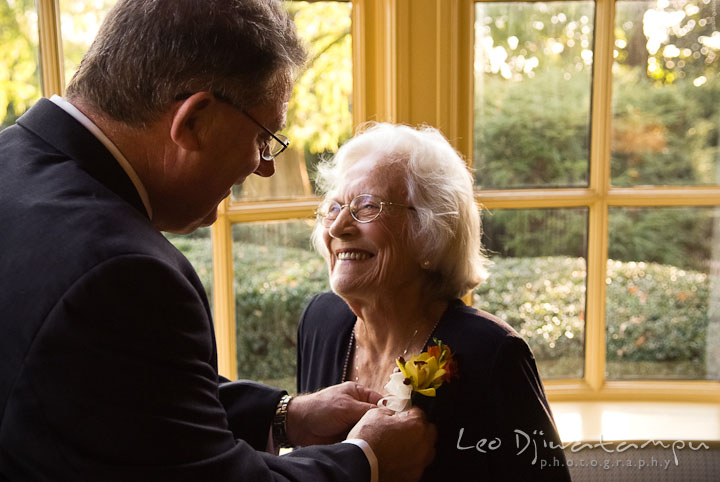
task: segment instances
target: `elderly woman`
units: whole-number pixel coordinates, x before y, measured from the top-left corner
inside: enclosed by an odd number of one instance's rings
[[[489,314],[466,306],[459,298],[483,280],[485,259],[482,253],[480,215],[474,200],[473,179],[464,162],[437,130],[376,123],[342,146],[332,161],[319,169],[319,184],[328,194],[319,209],[313,239],[317,250],[327,259],[332,293],[316,295],[305,310],[298,331],[298,391],[306,392],[350,380],[390,397],[391,405],[404,397],[389,381],[394,372],[409,393],[425,367],[432,370],[422,393],[429,396],[414,395],[415,403],[421,402],[438,429],[437,456],[422,480],[559,481],[569,480],[562,449],[531,351],[525,341],[506,323]],[[412,357],[427,351],[415,364]]]

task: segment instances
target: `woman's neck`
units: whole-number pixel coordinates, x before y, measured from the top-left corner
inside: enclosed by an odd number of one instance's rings
[[[448,302],[443,300],[425,301],[415,299],[415,303],[405,303],[400,300],[371,303],[355,303],[352,307],[357,316],[354,331],[355,340],[353,354],[346,369],[347,379],[354,380],[370,389],[382,394],[386,393],[384,387],[395,367],[395,362],[399,356],[408,357],[420,353],[432,334],[447,306]]]
[[[396,298],[395,299],[377,300],[372,303],[357,304],[352,308],[358,317],[355,329],[356,341],[369,356],[379,358],[394,359],[400,356],[411,355],[421,351],[426,341],[430,336],[446,308],[448,303],[444,300],[420,300],[416,299],[412,302]]]

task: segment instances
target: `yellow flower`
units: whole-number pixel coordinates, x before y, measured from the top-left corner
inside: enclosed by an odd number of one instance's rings
[[[412,357],[406,362],[401,356],[396,362],[407,383],[412,387],[413,391],[425,396],[433,397],[436,396],[436,391],[448,378],[449,373],[447,369],[452,367],[448,365],[453,363],[452,357],[452,353],[448,347],[438,340],[435,340],[438,346],[429,347],[428,351]]]

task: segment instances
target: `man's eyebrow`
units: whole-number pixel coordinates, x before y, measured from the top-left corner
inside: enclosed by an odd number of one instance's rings
[[[268,130],[274,134],[280,132],[285,126],[285,122],[279,122],[279,121],[275,119],[264,126],[268,129]]]

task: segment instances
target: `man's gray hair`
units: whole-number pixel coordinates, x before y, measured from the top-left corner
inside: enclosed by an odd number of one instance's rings
[[[217,93],[244,108],[268,102],[273,96],[284,94],[291,87],[293,78],[304,63],[306,54],[294,26],[280,0],[119,0],[106,17],[97,36],[67,88],[67,98],[83,100],[112,119],[140,127],[158,118],[178,96],[203,91]]]
[[[485,279],[487,259],[481,245],[481,222],[479,209],[475,202],[473,176],[464,161],[437,129],[430,127],[413,128],[408,126],[383,123],[371,123],[364,126],[359,134],[342,146],[331,160],[318,166],[317,184],[323,193],[332,193],[337,190],[346,171],[356,162],[368,156],[377,156],[386,164],[399,163],[405,167],[405,179],[408,196],[407,202],[415,208],[411,215],[414,221],[410,223],[409,239],[416,241],[421,258],[417,262],[429,261],[430,289],[447,299],[463,296]],[[324,228],[321,222],[317,222],[313,234],[313,245],[326,259],[329,255],[322,239]]]

